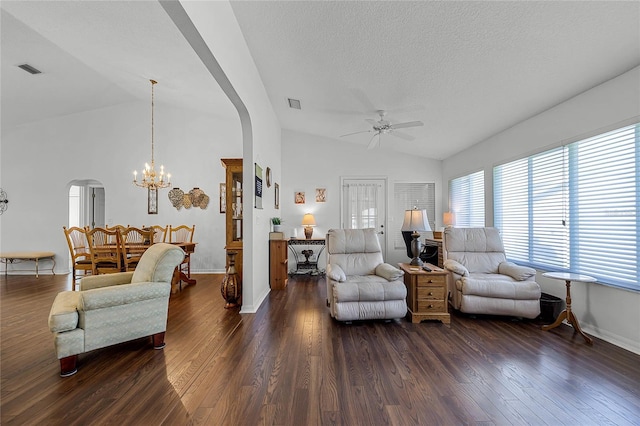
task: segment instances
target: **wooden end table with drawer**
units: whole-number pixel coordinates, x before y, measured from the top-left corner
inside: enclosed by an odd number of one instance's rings
[[[407,289],[407,302],[410,318],[412,323],[418,323],[424,320],[438,320],[446,324],[450,324],[450,315],[448,311],[447,271],[431,264],[426,264],[432,271],[431,273],[405,263],[401,263],[397,265],[404,271],[404,282]]]

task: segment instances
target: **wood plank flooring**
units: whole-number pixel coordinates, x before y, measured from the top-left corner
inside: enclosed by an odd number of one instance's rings
[[[273,291],[257,313],[240,315],[238,309],[225,310],[220,291],[221,275],[197,275],[198,283],[171,297],[165,350],[152,350],[150,339],[142,339],[80,355],[77,375],[62,379],[46,320],[56,292],[70,288],[70,276],[42,276],[38,279],[26,276],[0,277],[1,339],[0,422],[4,425],[110,425],[314,425],[327,424],[350,425],[640,425],[640,357],[596,338],[590,347],[566,325],[544,333],[538,321],[517,321],[507,318],[472,318],[454,313],[450,327],[437,322],[412,323],[405,321],[341,324],[331,319],[325,305],[326,289],[323,278],[293,276],[286,291]]]

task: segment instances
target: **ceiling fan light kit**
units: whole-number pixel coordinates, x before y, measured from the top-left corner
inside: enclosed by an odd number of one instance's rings
[[[380,118],[379,120],[368,119],[364,120],[372,125],[372,129],[350,133],[340,136],[344,137],[362,133],[374,133],[366,149],[371,149],[378,145],[379,145],[381,134],[389,134],[407,140],[414,140],[414,137],[401,133],[395,132],[396,129],[416,127],[422,126],[425,124],[421,121],[415,121],[393,124],[389,121],[385,119],[386,111],[382,110],[378,110],[377,112]]]

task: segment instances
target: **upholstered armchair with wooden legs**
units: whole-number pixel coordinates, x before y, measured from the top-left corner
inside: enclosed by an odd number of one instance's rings
[[[60,361],[61,376],[65,377],[76,373],[77,356],[82,353],[147,336],[152,336],[154,348],[163,349],[172,279],[176,267],[181,263],[185,255],[182,249],[174,245],[163,243],[159,243],[150,247],[142,256],[135,271],[84,277],[80,283],[80,291],[65,291],[58,294],[53,303],[48,319],[49,328],[54,334],[54,343],[57,356]]]

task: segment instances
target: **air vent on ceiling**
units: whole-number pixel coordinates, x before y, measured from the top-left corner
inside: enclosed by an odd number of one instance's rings
[[[289,107],[292,108],[301,110],[301,105],[299,100],[290,98],[288,98]]]
[[[18,67],[30,73],[31,74],[37,74],[41,73],[41,71],[28,64],[21,64],[23,65],[18,65]]]

